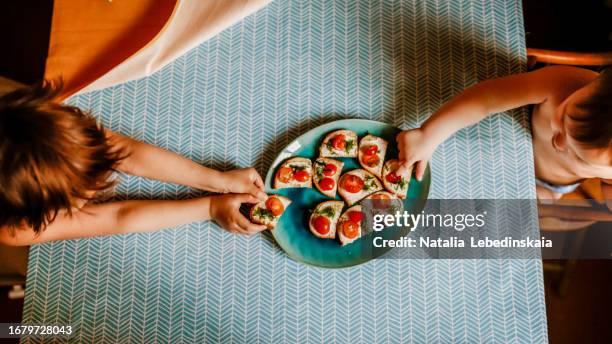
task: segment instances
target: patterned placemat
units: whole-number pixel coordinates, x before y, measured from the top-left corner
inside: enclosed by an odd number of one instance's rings
[[[24,315],[24,322],[71,323],[79,332],[70,340],[91,343],[149,342],[375,343],[380,342],[500,342],[540,343],[547,341],[542,266],[539,260],[378,260],[350,269],[330,270],[308,267],[290,260],[266,234],[248,238],[230,235],[211,223],[197,223],[162,232],[35,245],[31,250]],[[277,152],[294,138],[317,125],[340,118],[369,118],[394,123],[405,128],[417,126],[452,95],[480,80],[522,71],[526,60],[520,1],[278,1],[198,47],[151,77],[100,91],[74,97],[68,102],[92,110],[109,129],[176,151],[206,165],[222,169],[254,165],[263,175]],[[432,198],[534,198],[532,151],[527,113],[523,111],[494,115],[478,125],[462,131],[440,147],[433,159]],[[193,190],[122,175],[121,183],[116,189],[117,197],[176,198],[193,196]]]

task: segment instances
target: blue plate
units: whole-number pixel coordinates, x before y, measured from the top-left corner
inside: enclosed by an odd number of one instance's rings
[[[359,119],[346,119],[325,124],[310,130],[289,144],[277,157],[268,171],[265,181],[266,192],[285,196],[292,200],[292,204],[288,207],[272,233],[277,243],[292,259],[307,264],[321,267],[332,268],[348,267],[364,263],[385,253],[388,249],[377,249],[373,247],[371,237],[374,233],[369,234],[349,245],[341,246],[338,240],[324,239],[317,238],[310,232],[308,224],[310,213],[318,203],[330,199],[319,192],[315,187],[311,189],[301,188],[276,190],[272,188],[274,176],[277,168],[284,160],[293,157],[305,157],[314,160],[318,155],[318,148],[324,138],[328,133],[340,129],[348,129],[356,132],[360,138],[368,134],[381,137],[389,142],[386,159],[397,158],[398,153],[395,138],[401,130],[389,124],[375,121]],[[404,209],[411,212],[420,212],[428,195],[430,183],[430,171],[428,166],[421,182],[417,181],[414,177],[411,179],[407,198],[404,202]],[[338,158],[345,163],[342,173],[360,167],[356,158]],[[391,235],[395,238],[408,233],[395,230]],[[335,198],[341,200],[339,196]]]

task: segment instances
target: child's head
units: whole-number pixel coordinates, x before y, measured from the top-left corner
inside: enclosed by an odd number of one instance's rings
[[[30,226],[38,233],[62,210],[68,211],[94,196],[96,192],[110,186],[109,176],[113,168],[121,158],[121,152],[113,148],[103,130],[90,115],[76,107],[59,104],[53,101],[62,87],[49,82],[45,82],[34,86],[22,88],[0,97],[0,227],[13,228],[24,225]]]
[[[562,104],[561,129],[553,138],[553,145],[561,150],[567,151],[574,155],[577,161],[584,164],[602,168],[612,166],[612,67],[607,67],[598,78],[575,92]]]

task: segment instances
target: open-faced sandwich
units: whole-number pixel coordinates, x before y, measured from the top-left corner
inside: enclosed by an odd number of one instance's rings
[[[340,217],[337,224],[337,229],[338,237],[340,241],[343,246],[351,243],[360,238],[362,233],[361,228],[361,223],[365,215],[362,212],[361,205],[355,205],[346,210]]]
[[[364,198],[364,202],[361,202],[362,206],[367,199],[368,205],[374,213],[383,213],[392,214],[399,211],[401,212],[403,209],[403,205],[402,201],[393,194],[386,191],[378,191]]]
[[[388,144],[386,140],[372,135],[367,135],[360,140],[358,152],[358,158],[359,162],[363,168],[381,179],[382,168],[387,147]]]
[[[358,144],[358,138],[355,132],[348,130],[338,130],[328,134],[324,139],[320,147],[320,157],[349,157],[353,158],[358,156],[358,152],[357,148]]]
[[[313,167],[314,172],[313,175],[313,182],[316,188],[327,197],[334,198],[336,197],[338,179],[339,179],[344,163],[340,161],[328,158],[324,158],[320,157],[315,160]]]
[[[274,181],[274,189],[291,188],[312,188],[312,164],[310,159],[299,157],[294,157],[283,162],[277,170]]]
[[[316,236],[320,238],[326,238],[333,239],[336,235],[336,224],[344,206],[344,202],[340,201],[324,201],[317,206],[310,216],[309,225],[310,231]]]
[[[400,175],[396,174],[397,169],[399,164],[399,161],[395,159],[392,159],[385,162],[383,167],[382,176],[382,181],[385,189],[396,196],[401,199],[405,199],[408,191],[409,183],[412,171],[411,169],[407,172]]]
[[[274,228],[287,207],[291,204],[291,200],[285,197],[278,195],[270,195],[266,200],[254,205],[250,211],[250,218],[253,223],[266,225],[270,229]]]
[[[367,196],[383,189],[381,182],[371,173],[363,169],[356,169],[345,173],[340,178],[338,192],[350,207],[351,206]]]

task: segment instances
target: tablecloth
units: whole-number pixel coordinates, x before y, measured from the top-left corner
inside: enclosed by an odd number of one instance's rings
[[[310,267],[291,260],[277,247],[269,234],[245,237],[228,234],[207,221],[160,232],[60,242],[37,245],[31,248],[23,321],[31,323],[71,323],[79,332],[68,341],[95,343],[155,342],[367,343],[426,342],[541,343],[547,341],[542,265],[540,260],[375,260],[353,268],[332,270]],[[479,80],[524,71],[526,59],[521,4],[520,0],[492,1],[320,1],[279,0],[192,50],[151,77],[70,98],[68,102],[91,110],[108,128],[180,153],[206,165],[222,169],[254,165],[263,174],[282,147],[302,133],[322,123],[341,118],[367,118],[390,122],[405,128],[417,126],[451,96]],[[535,198],[534,176],[528,115],[523,109],[495,115],[470,128],[460,131],[438,149],[433,159],[431,198]],[[194,196],[194,190],[123,175],[115,197],[175,198]]]

